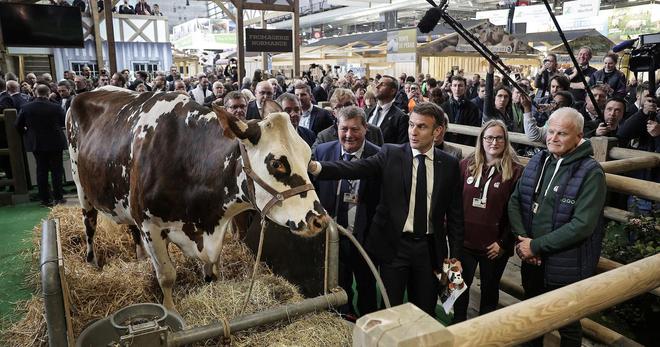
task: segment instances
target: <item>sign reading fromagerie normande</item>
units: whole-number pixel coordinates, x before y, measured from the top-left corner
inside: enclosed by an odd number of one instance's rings
[[[246,28],[245,31],[246,37],[245,39],[247,52],[292,52],[293,48],[292,43],[292,31],[283,29],[260,29]]]

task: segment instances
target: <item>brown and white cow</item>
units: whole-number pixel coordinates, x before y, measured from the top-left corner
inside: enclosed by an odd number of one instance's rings
[[[87,241],[87,262],[97,263],[93,245],[98,210],[118,223],[131,225],[151,258],[164,296],[163,304],[173,310],[172,288],[177,274],[167,251],[168,242],[174,242],[187,256],[199,258],[204,264],[204,273],[208,278],[216,273],[225,232],[233,216],[255,207],[262,209],[273,196],[257,184],[254,189],[255,199],[251,198],[245,173],[241,170],[244,160],[239,147],[239,141],[244,145],[253,171],[269,185],[280,192],[310,183],[306,168],[312,152],[293,128],[286,113],[271,113],[263,120],[244,123],[220,108],[210,110],[199,105],[186,95],[175,93],[138,93],[115,87],[105,87],[76,96],[67,115],[67,131],[73,175],[83,212]],[[329,220],[314,191],[310,190],[285,200],[268,211],[267,217],[279,225],[288,226],[295,235],[312,236],[324,229]]]

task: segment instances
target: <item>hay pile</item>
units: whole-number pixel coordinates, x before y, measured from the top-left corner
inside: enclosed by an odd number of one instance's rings
[[[101,271],[85,263],[85,246],[84,229],[79,208],[57,206],[51,211],[50,218],[60,218],[60,235],[67,279],[71,296],[73,333],[76,337],[92,322],[131,304],[143,302],[162,302],[162,295],[151,264],[148,260],[136,261],[133,241],[127,227],[118,225],[100,216],[95,237],[95,248],[100,263],[105,264]],[[239,315],[248,289],[254,258],[249,249],[237,240],[227,239],[223,248],[219,281],[207,285],[203,280],[200,264],[197,260],[187,258],[174,246],[170,246],[170,255],[177,269],[177,279],[174,292],[174,298],[179,311],[190,328],[217,321],[223,317],[230,319]],[[349,324],[331,313],[310,314],[288,322],[253,329],[235,334],[233,338],[235,346],[291,345],[328,346],[351,345],[351,328]],[[47,335],[41,295],[38,263],[39,259],[40,225],[34,228],[34,249],[32,253],[32,270],[26,281],[36,291],[32,299],[17,304],[17,314],[23,315],[22,319],[2,333],[2,344],[12,346],[47,346]],[[297,288],[283,279],[270,273],[267,268],[261,267],[260,273],[255,282],[250,302],[245,313],[256,312],[303,300]],[[207,341],[204,345],[217,345],[217,341]]]

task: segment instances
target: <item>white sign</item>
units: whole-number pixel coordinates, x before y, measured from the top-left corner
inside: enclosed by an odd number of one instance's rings
[[[500,10],[482,11],[476,12],[476,19],[487,19],[493,24],[499,26],[505,26],[507,23],[509,9],[504,9],[504,10]]]
[[[416,60],[416,53],[388,53],[387,56],[387,62],[392,62],[396,63],[401,62],[415,62]]]
[[[600,8],[600,0],[576,0],[578,1],[563,2],[563,16],[569,16],[575,18],[594,16],[597,16]]]
[[[546,22],[551,22],[550,16],[546,9],[545,5],[535,5],[531,6],[524,6],[516,7],[514,14],[513,23],[520,23],[539,22],[541,21]]]

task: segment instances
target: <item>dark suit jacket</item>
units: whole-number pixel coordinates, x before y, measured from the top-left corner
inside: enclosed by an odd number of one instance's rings
[[[358,191],[358,202],[354,225],[354,235],[361,244],[364,244],[372,220],[380,197],[380,180],[377,178],[361,179]],[[338,180],[315,180],[315,188],[321,203],[331,216],[336,216]],[[314,155],[317,160],[328,161],[337,161],[341,159],[341,144],[337,140],[319,145],[314,151]],[[362,154],[362,158],[367,158],[377,154],[380,148],[365,140],[365,146]]]
[[[208,96],[204,99],[204,101],[203,105],[207,107],[212,107],[212,103],[217,99],[217,97],[214,93],[210,93],[212,94]]]
[[[315,135],[318,135],[318,133],[328,128],[334,124],[334,117],[329,111],[314,105],[312,105],[311,113],[310,118],[309,129],[314,132]]]
[[[409,117],[393,104],[379,126],[383,134],[384,142],[387,143],[392,143],[401,144],[408,143],[408,123]],[[366,113],[368,121],[370,119],[377,106],[370,108]]]
[[[22,108],[17,118],[15,126],[19,133],[24,134],[24,142],[26,151],[30,152],[47,151],[61,151],[66,149],[67,143],[62,129],[65,125],[65,113],[59,105],[55,104],[44,98],[37,98],[35,101],[25,104]]]
[[[262,117],[259,110],[255,100],[253,100],[248,103],[246,113],[246,120],[255,119],[259,120],[263,118]]]
[[[348,162],[342,161],[324,161],[318,179],[344,179],[381,178],[380,192],[381,197],[372,222],[366,242],[366,247],[378,262],[390,263],[396,255],[408,213],[412,176],[412,152],[409,144],[394,145],[385,143],[377,155],[361,160]],[[461,177],[458,160],[434,147],[434,182],[430,209],[431,213],[430,224],[433,235],[436,257],[434,266],[441,266],[443,259],[449,257],[458,257],[463,246],[463,218]],[[447,247],[447,238],[449,243],[449,251]]]
[[[0,111],[1,113],[4,109],[13,108],[20,112],[21,108],[24,104],[28,103],[27,95],[19,93],[12,95],[7,94],[9,93],[4,93],[0,98]]]
[[[306,128],[299,126],[298,125],[297,130],[297,131],[300,137],[311,147],[314,143],[316,139],[316,135],[310,130]]]
[[[312,93],[312,94],[314,98],[317,103],[320,102],[328,101],[328,94],[326,90],[320,84],[313,88]]]

